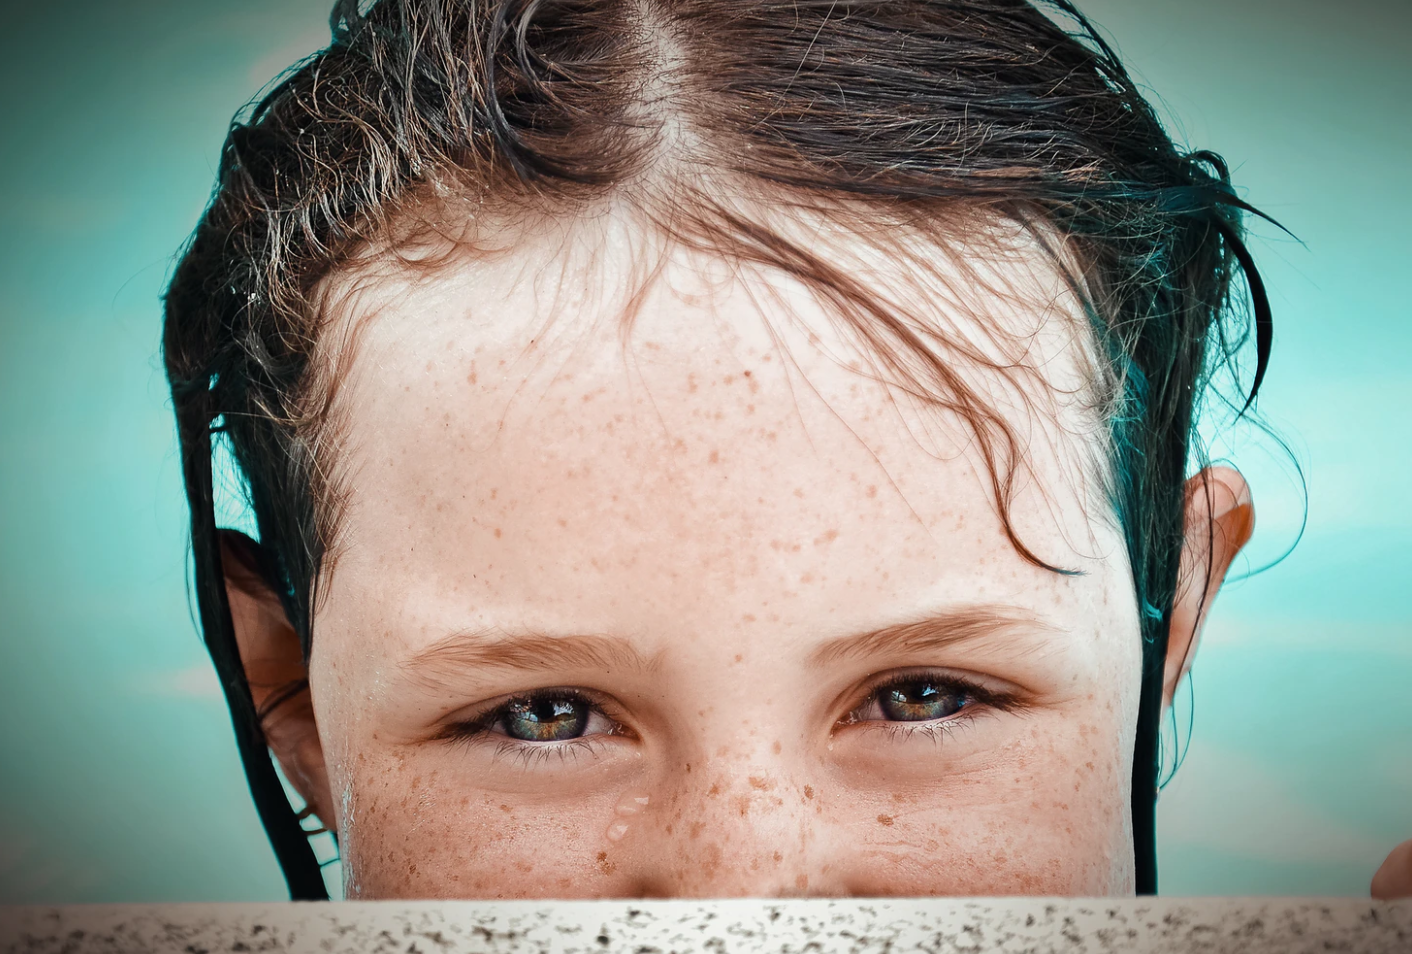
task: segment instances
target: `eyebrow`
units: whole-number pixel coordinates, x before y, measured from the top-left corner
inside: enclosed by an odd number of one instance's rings
[[[809,665],[817,668],[844,661],[862,660],[935,651],[960,644],[1024,636],[1031,639],[1061,633],[1059,628],[1016,607],[994,604],[978,604],[949,609],[918,620],[890,625],[864,633],[836,638],[815,649],[808,658]]]
[[[430,681],[484,669],[541,672],[550,658],[556,667],[649,673],[660,667],[662,653],[649,658],[625,638],[598,634],[551,635],[540,633],[514,633],[498,628],[454,632],[406,660],[400,667],[414,677]],[[813,669],[837,663],[935,651],[955,645],[1025,635],[1034,637],[1059,633],[1059,628],[1015,607],[996,604],[979,604],[950,609],[915,620],[829,640],[811,652],[806,663]]]
[[[627,639],[597,634],[550,635],[541,633],[511,633],[499,628],[454,632],[401,663],[401,669],[416,677],[436,682],[438,676],[448,676],[485,669],[539,671],[544,669],[546,660],[552,659],[556,667],[577,668],[609,671],[626,670],[639,673],[653,671],[659,660],[645,657]]]

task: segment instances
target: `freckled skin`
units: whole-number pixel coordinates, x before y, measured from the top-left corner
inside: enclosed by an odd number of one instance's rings
[[[558,289],[564,269],[459,264],[429,279],[384,281],[340,320],[359,321],[359,350],[339,399],[347,424],[341,467],[354,476],[335,569],[322,580],[310,680],[333,792],[349,791],[338,810],[350,897],[598,897],[1132,893],[1132,852],[1128,794],[1138,694],[1139,641],[1130,574],[1119,536],[1072,478],[1098,450],[1077,436],[1099,432],[1072,408],[1017,421],[1033,453],[1013,509],[1016,532],[1042,558],[1084,573],[1065,577],[1023,561],[1003,535],[975,449],[960,424],[937,415],[929,433],[884,387],[840,363],[851,355],[820,307],[795,287],[775,301],[720,282],[694,284],[697,264],[674,257],[639,307],[626,356],[618,332],[619,298]],[[568,686],[608,696],[627,731],[570,754],[535,759],[498,752],[497,744],[433,738],[450,714],[526,690]],[[970,674],[1021,690],[1027,703],[1011,711],[981,711],[936,737],[842,723],[863,684],[880,672],[919,666]],[[494,629],[622,636],[651,664],[645,672],[566,662],[545,654],[533,672],[481,668],[425,681],[408,676],[406,661],[455,632]],[[998,638],[915,654],[814,666],[809,655],[827,640],[979,601],[1020,607],[1054,628],[1025,642]],[[949,322],[1013,322],[1021,335],[1046,324],[1041,310],[997,303]],[[1078,376],[1070,345],[1035,339],[1046,377]],[[649,801],[628,818],[617,807],[636,794]],[[1040,283],[1034,301],[1059,301],[1063,293]],[[1016,271],[1016,287],[1035,282],[1036,269]]]

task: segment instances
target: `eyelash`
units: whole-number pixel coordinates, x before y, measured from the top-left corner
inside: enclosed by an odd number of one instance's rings
[[[506,738],[497,743],[492,754],[495,760],[506,760],[528,770],[556,758],[560,763],[578,759],[582,755],[598,756],[604,744],[595,736],[585,736],[564,741],[535,743]],[[478,734],[460,737],[463,742],[482,740],[489,734],[486,730],[481,730]]]

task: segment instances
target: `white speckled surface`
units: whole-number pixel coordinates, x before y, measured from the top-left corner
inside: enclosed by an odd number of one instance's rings
[[[797,954],[1001,952],[1005,954],[1068,952],[1139,952],[1157,954],[1298,954],[1317,952],[1412,954],[1412,903],[1332,899],[1265,898],[1261,899],[977,899],[528,902],[475,902],[110,906],[51,908],[0,908],[0,951],[17,954],[106,954],[113,952],[176,952],[182,954],[229,952],[378,952],[382,954],[650,954],[693,951]]]

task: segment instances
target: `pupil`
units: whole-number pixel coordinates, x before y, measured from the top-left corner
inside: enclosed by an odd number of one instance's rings
[[[561,741],[581,737],[588,723],[589,711],[585,704],[574,699],[549,697],[514,701],[507,706],[504,722],[506,734],[516,739],[526,741]]]
[[[884,691],[880,700],[883,715],[890,721],[928,721],[944,718],[955,713],[965,706],[969,700],[961,692],[930,682],[916,682],[897,685]]]

